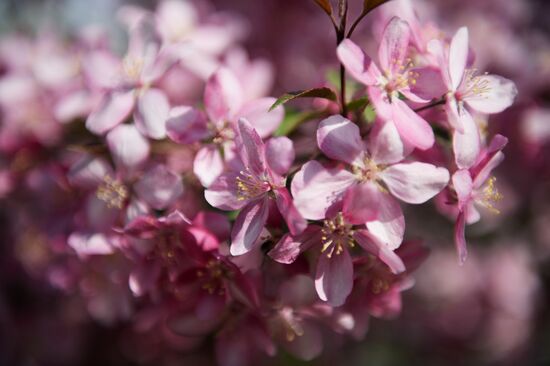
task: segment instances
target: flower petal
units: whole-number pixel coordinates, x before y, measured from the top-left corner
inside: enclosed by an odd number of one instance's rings
[[[138,98],[137,109],[134,115],[135,122],[137,127],[141,133],[153,139],[163,139],[166,135],[166,123],[170,110],[169,101],[163,92],[157,89],[149,89],[140,96]]]
[[[181,144],[188,144],[199,141],[207,137],[209,134],[207,127],[207,122],[204,115],[198,110],[189,106],[179,106],[171,109],[166,124],[167,136],[174,141]]]
[[[401,161],[404,157],[410,153],[410,148],[404,144],[395,125],[392,121],[384,121],[378,120],[374,125],[368,137],[368,149],[373,161],[378,164],[392,164]]]
[[[405,228],[405,221],[403,213],[397,200],[388,193],[379,191],[378,193],[380,197],[378,198],[379,206],[378,214],[376,220],[367,222],[366,225],[368,230],[372,235],[377,237],[379,241],[385,244],[392,250],[398,248],[401,244],[403,240]]]
[[[366,85],[376,85],[381,74],[378,68],[370,58],[354,42],[349,39],[344,39],[337,48],[337,55],[340,61],[345,67],[348,72],[358,81]]]
[[[389,267],[393,274],[398,274],[404,272],[406,268],[401,258],[385,244],[379,241],[376,237],[371,235],[367,230],[360,230],[355,233],[354,237],[364,250],[378,258]]]
[[[353,285],[353,264],[348,250],[345,249],[338,254],[334,253],[330,258],[324,253],[320,255],[318,259],[315,280],[315,287],[320,299],[328,302],[331,306],[336,307],[343,305],[351,292]]]
[[[307,226],[307,221],[303,218],[294,205],[292,198],[286,188],[280,188],[273,191],[275,195],[276,201],[277,206],[287,225],[291,234],[293,235],[297,235],[304,231]]]
[[[146,138],[143,137],[134,125],[123,124],[116,127],[107,134],[106,138],[109,149],[116,163],[128,167],[134,167],[144,162],[148,157],[150,149],[149,143]]]
[[[321,121],[317,130],[317,141],[319,147],[325,155],[333,159],[339,160],[344,162],[351,163],[356,160],[364,149],[358,126],[340,115],[334,115],[322,121]]]
[[[270,169],[279,175],[283,175],[288,172],[295,158],[295,152],[292,140],[284,136],[269,139],[265,146],[265,152],[267,163]]]
[[[344,195],[342,212],[346,221],[351,224],[356,225],[364,224],[368,221],[372,221],[377,218],[380,204],[379,200],[380,196],[378,191],[379,189],[376,185],[365,183],[367,184],[357,184],[349,188]]]
[[[407,142],[421,150],[425,150],[431,148],[435,141],[434,133],[429,123],[427,122],[415,112],[404,102],[397,98],[396,98],[391,102],[392,118],[401,137]]]
[[[380,176],[392,194],[407,203],[416,204],[424,203],[442,190],[447,184],[449,180],[449,173],[446,168],[437,167],[431,164],[416,162],[411,163],[405,163],[392,165],[381,172]]]
[[[218,147],[212,144],[204,145],[196,154],[193,165],[193,173],[197,176],[204,187],[208,187],[224,172],[224,162]]]
[[[238,124],[240,139],[242,144],[239,150],[241,158],[245,166],[257,175],[263,174],[266,170],[265,153],[265,147],[261,138],[247,119],[240,118]]]
[[[224,210],[234,210],[239,209],[244,206],[247,202],[243,200],[238,200],[236,189],[236,183],[237,174],[233,173],[225,173],[218,177],[214,183],[205,190],[205,200],[212,206]]]
[[[461,169],[472,167],[476,162],[480,153],[481,145],[480,137],[478,128],[475,122],[469,112],[464,109],[460,119],[463,131],[455,130],[453,134],[453,149],[457,166]]]
[[[270,135],[278,128],[284,117],[285,112],[283,106],[279,106],[270,111],[270,107],[275,103],[276,99],[271,97],[267,98],[262,98],[247,103],[237,113],[236,119],[243,118],[247,119],[256,130],[261,137],[264,138]]]
[[[267,198],[264,198],[250,203],[244,207],[237,217],[232,232],[232,241],[230,249],[231,254],[235,256],[244,254],[252,250],[265,225],[269,211],[269,202]]]
[[[101,135],[123,122],[128,116],[134,107],[135,100],[134,98],[133,91],[128,91],[126,92],[111,92],[104,95],[96,108],[88,117],[86,123],[86,128],[95,134]]]
[[[449,56],[449,73],[452,87],[455,92],[462,82],[467,62],[469,49],[468,38],[468,30],[466,27],[462,27],[456,33],[450,43]]]
[[[483,89],[484,91],[470,94],[463,99],[471,108],[481,113],[489,114],[500,113],[513,104],[514,100],[518,93],[516,86],[512,81],[502,77],[494,75],[480,75],[482,76],[477,76],[479,85],[478,87]]]
[[[459,210],[464,210],[464,205],[467,204],[470,199],[472,192],[473,186],[472,179],[470,173],[467,169],[463,169],[458,171],[453,174],[452,179],[453,186],[457,195],[458,200],[459,204]]]
[[[387,25],[383,33],[381,42],[378,51],[378,55],[381,68],[389,71],[391,75],[400,72],[400,67],[405,67],[405,59],[407,52],[410,39],[410,28],[407,22],[397,17],[393,17]]]
[[[242,105],[242,89],[238,79],[229,69],[222,67],[211,76],[206,85],[204,96],[204,100],[206,111],[211,121],[217,123],[226,120],[231,119]]]
[[[317,161],[310,161],[302,166],[301,170],[295,175],[292,181],[291,188],[295,206],[304,218],[314,220],[324,219],[327,210],[335,203],[341,199],[346,189],[353,185],[356,181],[355,175],[343,169],[336,168],[332,169],[328,169],[324,167]]]
[[[454,236],[456,249],[458,254],[459,260],[459,265],[463,265],[466,260],[467,256],[467,246],[465,236],[465,216],[464,212],[462,212],[458,215],[454,230],[456,231]]]
[[[311,247],[320,243],[322,234],[320,226],[314,225],[310,225],[300,234],[296,236],[293,236],[289,234],[285,234],[281,239],[267,254],[274,260],[280,263],[287,264],[293,263],[295,261],[299,254],[307,250]]]
[[[135,185],[134,187],[140,199],[156,210],[162,210],[173,204],[176,200],[183,192],[183,185],[180,177],[170,171],[163,165],[160,164],[147,171]]]

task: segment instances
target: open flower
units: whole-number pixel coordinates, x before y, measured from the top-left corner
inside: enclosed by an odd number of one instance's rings
[[[453,174],[452,179],[453,186],[456,193],[458,212],[455,227],[455,243],[459,257],[460,264],[463,264],[467,256],[467,250],[465,236],[465,225],[474,223],[480,221],[480,214],[476,207],[479,206],[483,207],[494,213],[500,213],[494,204],[503,198],[496,188],[495,184],[496,178],[490,175],[492,171],[503,161],[504,155],[501,151],[507,143],[507,139],[500,135],[498,135],[493,138],[489,147],[479,156],[475,165],[469,169],[465,169],[459,170]]]
[[[284,110],[282,105],[269,112],[270,106],[275,102],[275,98],[267,97],[246,102],[243,88],[237,76],[228,68],[222,67],[208,80],[204,94],[204,101],[206,112],[206,118],[202,112],[190,107],[180,106],[172,109],[167,123],[168,135],[174,141],[180,143],[188,143],[203,140],[211,140],[198,151],[194,161],[193,170],[203,185],[208,188],[225,169],[225,163],[233,158],[234,140],[237,133],[237,121],[241,118],[247,119],[261,137],[266,138],[277,128],[284,116]]]
[[[230,249],[232,255],[240,255],[250,251],[260,235],[268,218],[270,201],[274,199],[280,212],[285,220],[291,233],[298,234],[306,228],[306,222],[295,208],[291,197],[285,186],[285,179],[283,175],[288,171],[294,159],[294,149],[291,141],[284,137],[270,139],[265,145],[256,131],[246,119],[240,119],[238,124],[240,140],[237,145],[244,168],[239,173],[231,172],[221,175],[205,192],[205,198],[212,206],[225,210],[231,210],[242,209],[237,218],[232,231],[232,244]]]
[[[425,150],[431,147],[434,143],[434,134],[429,124],[406,104],[400,97],[404,96],[408,99],[415,102],[427,102],[415,94],[411,89],[415,84],[420,71],[413,68],[412,60],[407,58],[408,49],[411,33],[408,23],[394,16],[385,29],[382,41],[378,50],[378,56],[381,69],[354,43],[349,39],[344,40],[338,47],[337,51],[338,57],[341,62],[355,79],[368,86],[368,93],[371,101],[376,108],[377,115],[385,120],[393,122],[403,140],[420,149]]]
[[[343,199],[344,194],[350,195],[349,208],[346,213],[346,219],[353,224],[367,223],[369,231],[392,249],[397,248],[403,239],[405,221],[399,204],[394,197],[411,204],[419,204],[427,201],[441,191],[446,185],[450,176],[446,169],[422,162],[403,162],[405,148],[394,125],[390,123],[379,123],[370,135],[368,147],[361,139],[357,125],[337,114],[322,121],[317,131],[317,139],[319,147],[326,156],[347,164],[348,169],[341,167],[327,168],[316,161],[307,162],[293,179],[291,187],[296,207],[306,219],[318,220],[324,219],[328,210]]]
[[[353,289],[353,265],[350,251],[357,243],[367,252],[377,257],[388,266],[392,273],[402,273],[405,269],[404,264],[391,248],[380,241],[367,230],[364,225],[355,226],[345,218],[350,216],[347,210],[355,205],[350,201],[356,199],[349,194],[345,199],[342,211],[323,221],[323,226],[311,225],[300,235],[294,236],[286,234],[268,254],[275,260],[282,263],[292,263],[300,253],[308,249],[313,248],[320,250],[315,271],[315,287],[320,298],[333,306],[341,306]]]
[[[446,109],[450,124],[454,128],[453,141],[453,147],[456,163],[459,168],[470,168],[476,161],[481,147],[479,131],[475,122],[466,106],[479,113],[488,114],[500,113],[512,104],[517,94],[517,89],[513,82],[500,76],[484,74],[476,75],[475,69],[466,69],[467,65],[469,49],[468,42],[468,29],[462,26],[452,38],[448,51],[444,47],[443,43],[438,40],[431,41],[429,45],[431,51],[439,60],[442,77],[444,83],[448,89],[446,97]]]

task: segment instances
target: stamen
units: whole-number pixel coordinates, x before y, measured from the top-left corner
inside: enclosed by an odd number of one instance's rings
[[[497,178],[493,176],[488,179],[481,193],[481,197],[475,201],[480,204],[486,208],[494,214],[500,214],[500,211],[496,208],[495,208],[494,204],[502,200],[503,196],[497,189],[495,183]]]
[[[322,246],[321,253],[326,253],[327,258],[331,258],[333,254],[339,255],[343,252],[345,246],[354,247],[355,243],[352,237],[353,234],[352,225],[345,223],[342,213],[338,213],[334,219],[330,220],[324,220],[324,225],[321,230],[323,235],[321,239]]]
[[[143,67],[144,64],[142,59],[128,56],[124,58],[123,63],[123,70],[127,77],[133,80],[136,80],[140,78]]]
[[[112,179],[109,175],[105,175],[103,179],[103,183],[98,186],[96,193],[96,197],[101,200],[105,202],[109,208],[115,208],[122,209],[127,198],[128,198],[129,194],[128,190],[120,181]]]
[[[237,196],[238,200],[245,200],[253,198],[258,196],[267,192],[271,189],[271,185],[266,180],[262,180],[254,174],[250,173],[251,172],[247,169],[244,171],[240,171],[240,175],[236,179],[237,192]]]
[[[483,97],[487,98],[486,94],[488,94],[491,90],[489,81],[485,79],[478,75],[476,69],[469,69],[465,71],[464,81],[465,79],[466,90],[462,96],[463,98],[469,96],[474,96]],[[483,74],[486,75],[487,73]]]

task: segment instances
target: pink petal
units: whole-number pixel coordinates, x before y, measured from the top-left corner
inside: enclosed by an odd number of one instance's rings
[[[516,86],[512,81],[496,75],[482,75],[477,77],[480,84],[485,91],[466,96],[464,100],[471,108],[481,113],[490,114],[500,113],[512,105],[518,92]]]
[[[409,73],[413,75],[415,82],[414,84],[410,86],[410,92],[427,101],[444,96],[448,91],[439,69],[432,66],[425,67],[412,68]]]
[[[404,272],[406,268],[403,262],[399,256],[385,244],[379,241],[376,237],[371,235],[367,230],[360,230],[355,233],[354,237],[364,250],[378,258],[389,267],[393,274],[398,274]]]
[[[378,187],[372,184],[357,184],[349,188],[344,195],[342,212],[343,212],[345,220],[351,224],[358,225],[364,224],[368,221],[372,221],[377,218],[379,209],[379,200],[380,196],[378,191]]]
[[[404,159],[404,157],[410,153],[409,147],[404,144],[395,125],[392,121],[384,121],[378,120],[374,125],[368,137],[368,149],[371,156],[372,160],[378,164],[392,164],[400,161]]]
[[[423,203],[430,199],[440,192],[447,184],[449,180],[449,173],[446,168],[437,167],[431,164],[416,162],[391,165],[380,173],[382,179],[392,194],[405,202],[415,204]]]
[[[462,82],[463,77],[467,62],[469,49],[468,40],[468,29],[465,27],[461,27],[457,32],[451,41],[449,52],[449,73],[453,90],[456,91]]]
[[[398,248],[401,244],[403,240],[405,229],[405,221],[403,213],[397,200],[388,193],[380,191],[378,193],[380,197],[378,198],[379,206],[378,214],[376,220],[367,222],[366,225],[371,235],[375,236],[378,240],[386,245],[392,250]]]
[[[238,112],[236,118],[243,118],[247,119],[262,138],[264,138],[270,135],[278,128],[284,117],[285,112],[283,106],[279,106],[269,112],[270,108],[276,100],[275,98],[262,98],[246,103]]]
[[[197,226],[206,229],[216,235],[220,241],[224,241],[229,239],[231,226],[226,215],[219,213],[207,211],[202,211],[197,214],[193,220],[193,226]]]
[[[86,124],[86,128],[95,134],[101,135],[123,122],[128,116],[134,107],[135,101],[133,91],[126,92],[111,92],[104,95],[96,108],[88,117]]]
[[[405,59],[407,52],[410,39],[410,28],[407,22],[397,17],[393,17],[387,25],[382,36],[382,40],[379,47],[378,52],[379,61],[382,69],[384,70],[388,70],[391,75],[401,72],[400,67],[405,66]]]
[[[334,253],[329,259],[325,252],[321,254],[318,259],[315,278],[315,287],[320,299],[328,302],[331,306],[336,307],[343,305],[351,292],[353,285],[353,264],[348,250],[346,248],[339,254]]]
[[[170,106],[167,98],[163,92],[157,89],[149,89],[138,97],[137,108],[134,114],[135,124],[142,134],[154,139],[163,139],[166,135],[166,123],[170,110]]]
[[[305,361],[311,361],[322,353],[323,347],[323,341],[322,334],[319,328],[315,323],[306,320],[302,322],[302,327],[303,335],[297,337],[291,341],[285,340],[283,346],[286,350],[299,359]]]
[[[193,173],[197,176],[204,187],[208,187],[223,173],[225,165],[221,154],[217,145],[209,144],[203,146],[196,154],[193,165]]]
[[[68,245],[75,250],[79,257],[86,257],[92,255],[105,255],[113,253],[114,249],[110,243],[107,236],[103,234],[99,233],[83,233],[77,232],[71,234],[67,240]]]
[[[95,188],[102,183],[105,176],[114,177],[113,170],[106,160],[97,157],[85,155],[71,166],[67,175],[70,183],[82,188]]]
[[[340,61],[345,67],[348,72],[357,80],[366,85],[374,85],[378,83],[378,80],[381,74],[377,66],[372,61],[354,42],[349,39],[344,39],[337,48],[337,54]]]
[[[467,169],[457,171],[453,174],[452,179],[453,186],[456,192],[459,204],[459,210],[464,210],[464,205],[470,200],[472,192],[473,186],[472,179],[470,173]]]
[[[220,68],[215,74],[211,76],[206,85],[204,96],[204,100],[206,111],[211,121],[217,123],[226,120],[231,119],[242,106],[242,89],[238,79],[228,68]]]
[[[317,130],[317,142],[319,147],[325,155],[333,159],[339,160],[350,164],[356,160],[364,149],[363,143],[361,139],[359,128],[353,123],[347,119],[339,115],[334,115],[322,121],[321,121]]]
[[[459,265],[463,265],[466,260],[467,256],[467,248],[465,236],[465,217],[464,212],[460,212],[458,216],[455,225],[455,244],[459,259]]]
[[[435,141],[433,130],[428,122],[427,122],[415,112],[404,102],[397,98],[395,98],[392,102],[391,106],[393,121],[401,137],[407,142],[421,150],[425,150],[431,148]]]
[[[341,199],[346,189],[353,185],[356,181],[355,175],[345,170],[337,168],[333,169],[324,168],[318,161],[310,161],[302,166],[301,170],[295,175],[292,181],[291,188],[295,206],[305,219],[320,220],[325,218],[326,211],[336,202]]]
[[[504,154],[500,151],[494,154],[492,158],[484,164],[480,170],[475,176],[474,180],[473,185],[476,189],[480,188],[486,181],[489,177],[491,173],[504,159]]]
[[[205,200],[212,206],[224,210],[234,210],[239,209],[244,206],[247,202],[243,200],[239,200],[236,191],[236,182],[237,174],[233,173],[226,173],[220,176],[219,176],[217,180],[205,190]]]
[[[126,167],[134,167],[142,163],[147,159],[150,150],[149,143],[140,133],[135,126],[123,124],[118,126],[109,132],[106,137],[107,143],[115,162]]]
[[[271,258],[276,261],[283,264],[289,264],[294,262],[300,253],[304,252],[314,245],[318,245],[321,241],[321,237],[322,235],[320,226],[310,225],[300,234],[296,236],[292,236],[289,234],[285,234],[281,240],[267,253]]]
[[[304,231],[307,226],[307,221],[303,218],[294,205],[292,198],[286,188],[278,188],[273,191],[275,195],[276,201],[277,206],[287,225],[291,234],[293,235],[297,235]]]
[[[171,109],[166,124],[166,132],[168,137],[175,142],[182,144],[190,144],[206,138],[209,134],[207,127],[207,120],[201,111],[189,106],[179,106]]]
[[[140,199],[156,210],[162,210],[175,203],[176,199],[180,197],[183,192],[183,185],[180,177],[170,171],[163,165],[156,165],[155,167],[147,171],[134,186],[135,189]]]
[[[231,254],[235,256],[244,254],[252,250],[265,225],[269,211],[269,202],[267,197],[250,203],[241,210],[234,224],[232,232],[232,241],[230,249]]]
[[[265,152],[266,158],[269,168],[279,175],[283,175],[288,172],[295,158],[295,152],[292,140],[284,136],[282,137],[276,137],[268,140],[265,146]]]
[[[265,152],[265,147],[261,138],[249,122],[245,119],[241,118],[238,122],[238,126],[242,145],[240,149],[240,155],[244,165],[254,173],[258,175],[262,174],[266,171]]]
[[[453,149],[455,157],[455,162],[460,169],[469,168],[473,166],[477,160],[480,153],[481,145],[480,137],[478,128],[475,122],[469,112],[464,109],[460,120],[463,128],[463,133],[456,129],[453,134]]]

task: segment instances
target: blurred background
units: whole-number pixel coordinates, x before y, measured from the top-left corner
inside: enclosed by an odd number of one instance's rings
[[[299,361],[284,353],[269,361],[275,365],[424,365],[550,365],[550,21],[550,3],[546,0],[412,0],[420,18],[434,23],[451,34],[462,25],[468,26],[477,68],[513,79],[518,86],[519,96],[514,106],[489,121],[489,134],[500,133],[511,139],[505,150],[506,159],[497,171],[499,189],[503,195],[499,215],[489,215],[468,230],[470,256],[465,266],[458,267],[452,239],[452,224],[425,206],[407,212],[408,237],[424,237],[432,253],[415,275],[416,286],[404,294],[402,315],[391,321],[373,320],[365,341],[328,344],[322,356],[310,363]],[[35,198],[28,196],[6,199],[13,188],[0,175],[0,365],[210,365],[214,362],[212,357],[167,353],[158,358],[135,360],[131,356],[138,344],[126,342],[128,330],[126,321],[97,322],[89,316],[80,296],[56,289],[42,274],[43,257],[32,244],[43,239],[15,213],[23,207],[39,211],[48,208],[32,206]],[[274,63],[275,77],[272,95],[322,85],[326,77],[336,66],[334,37],[329,21],[311,0],[213,0],[208,3],[196,0],[197,5],[237,14],[246,26],[244,43],[252,58],[265,58]],[[2,0],[0,4],[0,37],[17,32],[33,35],[53,31],[68,35],[87,24],[106,27],[111,45],[116,49],[124,51],[125,35],[114,15],[120,6],[129,3],[153,9],[156,2],[103,0]],[[354,37],[366,48],[373,47],[379,26],[371,21],[371,16],[361,25]],[[2,54],[17,53],[19,44],[2,45]],[[358,14],[361,0],[350,0],[351,14]],[[37,200],[51,193],[43,187],[36,191]],[[5,166],[16,166],[11,158],[0,161]]]

